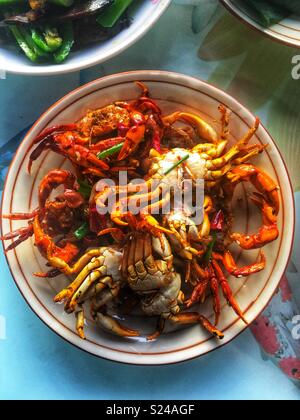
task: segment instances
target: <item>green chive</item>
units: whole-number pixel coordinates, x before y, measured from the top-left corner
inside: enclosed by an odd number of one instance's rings
[[[209,245],[207,252],[204,258],[206,263],[208,264],[211,260],[212,258],[213,251],[217,241],[217,233],[215,232],[213,232],[212,237],[213,235],[213,239],[212,241]]]
[[[98,16],[97,21],[100,25],[106,28],[112,28],[117,22],[125,12],[131,4],[133,0],[115,0],[114,3]]]
[[[85,180],[78,180],[78,183],[80,187],[78,191],[84,198],[89,199],[91,195],[92,191],[92,186]]]
[[[88,222],[86,222],[81,226],[74,232],[74,236],[79,240],[82,240],[89,232],[90,231]]]
[[[166,176],[179,166],[184,162],[189,159],[190,155],[189,154],[185,156],[182,159],[175,163],[172,167],[167,170],[164,174]]]
[[[97,155],[98,159],[102,160],[121,151],[124,145],[124,143],[121,143],[117,145],[102,152]]]

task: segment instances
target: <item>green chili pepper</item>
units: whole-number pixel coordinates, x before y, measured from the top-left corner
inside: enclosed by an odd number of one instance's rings
[[[92,187],[87,181],[83,180],[78,180],[78,183],[80,187],[78,191],[84,198],[89,199],[91,195],[92,191]]]
[[[62,63],[68,56],[74,44],[74,35],[73,26],[71,22],[67,22],[63,27],[62,30],[62,34],[63,42],[60,48],[57,52],[54,53],[54,61],[58,64]]]
[[[0,7],[3,6],[3,7],[19,5],[21,3],[25,4],[28,2],[25,0],[0,0]]]
[[[182,158],[182,159],[177,162],[169,169],[163,174],[166,176],[170,174],[168,173],[170,173],[184,162],[189,159],[190,155],[187,155]]]
[[[31,35],[32,39],[36,45],[38,47],[42,50],[47,53],[51,53],[52,51],[50,47],[47,44],[45,40],[38,30],[35,28],[31,28]]]
[[[86,222],[81,226],[74,232],[74,236],[79,240],[82,240],[89,232],[90,231],[88,222]]]
[[[133,0],[115,0],[113,4],[106,9],[105,10],[102,14],[98,16],[97,21],[100,25],[106,28],[110,28],[114,26],[127,9],[129,7]]]
[[[204,257],[205,261],[207,264],[211,261],[214,248],[216,244],[217,240],[217,233],[215,232],[214,231],[212,235],[213,239],[212,242],[210,244],[206,253]]]
[[[117,145],[100,153],[97,155],[98,159],[102,160],[121,151],[124,145],[124,143],[121,143]]]
[[[45,27],[44,35],[47,45],[51,50],[53,52],[59,49],[62,45],[63,41],[61,37],[60,37],[57,29],[56,28],[52,28],[48,26]]]
[[[49,0],[49,2],[55,4],[59,6],[65,7],[69,7],[73,5],[74,1],[75,0]]]
[[[33,62],[37,62],[39,57],[38,56],[35,51],[36,50],[31,49],[31,48],[26,41],[22,33],[19,28],[20,27],[14,26],[9,26],[10,31],[11,31],[15,38],[19,46],[28,58]]]
[[[30,48],[30,49],[34,51],[38,57],[44,57],[48,56],[48,53],[43,50],[37,45],[35,43],[32,38],[31,33],[28,28],[22,27],[20,27],[19,30],[22,33],[23,37]]]

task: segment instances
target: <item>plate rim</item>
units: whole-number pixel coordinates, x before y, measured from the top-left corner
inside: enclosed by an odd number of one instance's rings
[[[169,362],[162,361],[160,362],[146,361],[143,359],[156,359],[157,355],[145,355],[141,356],[141,360],[133,361],[124,361],[117,357],[109,357],[97,354],[70,340],[63,333],[63,331],[58,331],[39,314],[25,296],[13,271],[8,256],[4,250],[4,242],[2,241],[3,251],[10,271],[15,284],[26,302],[30,308],[47,327],[57,335],[73,346],[87,353],[99,358],[124,364],[150,366],[169,365],[179,363],[201,357],[230,343],[249,328],[249,327],[263,312],[269,304],[275,294],[282,277],[286,271],[292,255],[295,232],[295,218],[296,214],[294,193],[290,176],[284,159],[275,141],[263,124],[260,124],[270,138],[279,155],[285,171],[288,182],[287,187],[290,192],[292,200],[292,207],[291,211],[292,217],[292,232],[290,245],[286,266],[282,271],[282,275],[272,293],[266,304],[248,326],[244,325],[238,333],[232,338],[224,342],[205,352],[192,356],[183,356],[188,350],[178,351],[173,354],[183,355],[174,360]],[[19,150],[35,128],[41,122],[60,104],[67,101],[83,91],[87,90],[91,87],[100,83],[122,79],[131,82],[135,80],[150,77],[156,77],[158,82],[163,79],[168,79],[169,82],[180,79],[183,86],[205,86],[216,91],[237,105],[241,111],[246,111],[247,115],[256,118],[251,111],[250,111],[237,100],[223,90],[207,82],[197,78],[183,74],[166,71],[160,71],[153,70],[149,71],[139,70],[115,74],[97,79],[78,88],[73,90],[57,101],[42,114],[24,137],[17,150],[7,172],[1,200],[1,215],[3,212],[4,200],[6,196],[7,182],[19,154]],[[1,217],[0,226],[2,232],[3,219]],[[131,358],[138,359],[138,355],[131,355]]]
[[[219,0],[224,7],[230,13],[235,17],[242,23],[261,35],[276,42],[291,48],[295,48],[300,49],[300,38],[298,42],[293,42],[283,35],[276,34],[271,31],[249,17],[248,19],[243,17],[244,15],[243,13],[239,13],[236,9],[234,5],[232,4],[231,0]]]

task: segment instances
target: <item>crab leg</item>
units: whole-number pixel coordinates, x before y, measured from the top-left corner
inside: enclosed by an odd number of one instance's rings
[[[262,145],[254,144],[256,145],[251,145],[247,147],[246,147],[241,151],[236,159],[234,159],[233,164],[236,165],[240,165],[247,162],[251,159],[260,154],[269,146],[267,145]]]
[[[84,280],[89,274],[91,270],[99,268],[101,263],[97,260],[91,263],[90,261],[95,257],[99,257],[101,254],[101,250],[92,250],[87,253],[72,267],[71,267],[66,263],[62,260],[57,258],[52,258],[50,262],[53,267],[58,268],[62,272],[67,275],[71,275],[80,271],[80,273],[74,281],[68,287],[68,288],[59,293],[54,299],[55,303],[61,302],[65,300],[70,298],[81,285]]]
[[[218,170],[212,170],[214,171],[208,170],[205,176],[205,180],[212,181],[220,179],[224,177],[232,168],[231,164],[227,164],[229,165],[226,165],[222,168]]]
[[[165,327],[166,319],[162,317],[160,317],[158,321],[156,331],[152,334],[147,336],[147,340],[149,341],[153,341],[160,337],[163,332]]]
[[[244,314],[235,300],[230,287],[227,280],[222,271],[218,263],[214,260],[213,259],[212,264],[218,280],[223,292],[224,296],[229,304],[240,318],[244,321],[244,323],[248,325],[248,323],[244,316]]]
[[[139,332],[135,330],[129,329],[123,326],[117,321],[111,317],[102,313],[98,312],[96,316],[96,320],[99,325],[104,329],[118,336],[125,337],[137,337],[141,336]]]
[[[97,313],[101,311],[102,307],[103,308],[117,297],[121,288],[118,284],[114,285],[108,284],[109,288],[106,287],[102,292],[94,297],[92,301],[91,308],[91,313],[93,318],[96,319]]]
[[[107,286],[107,284],[113,283],[112,282],[112,278],[108,276],[106,277],[105,277],[98,282],[92,285],[85,294],[81,296],[78,302],[80,304],[86,301],[99,295]]]
[[[221,304],[219,294],[219,283],[216,277],[214,270],[210,266],[210,276],[211,274],[210,281],[210,288],[212,293],[213,299],[213,305],[215,316],[215,325],[216,327],[219,323],[221,312]]]
[[[174,323],[184,325],[199,324],[203,327],[211,334],[216,337],[220,339],[224,339],[224,334],[218,330],[215,326],[212,325],[208,319],[201,315],[195,312],[191,313],[180,313],[176,315],[171,315],[168,319]]]
[[[208,287],[209,283],[209,277],[206,271],[201,268],[198,263],[194,260],[192,263],[192,266],[194,270],[193,273],[197,282],[196,286],[194,288],[191,296],[190,299],[185,302],[187,308],[189,308],[202,299]]]
[[[215,170],[223,167],[227,164],[231,162],[243,149],[246,146],[258,129],[260,124],[260,120],[257,118],[254,126],[245,136],[222,157],[219,157],[211,161],[207,161],[206,164],[207,169],[213,169]],[[259,148],[256,150],[260,150]]]
[[[201,138],[209,142],[214,143],[218,143],[218,135],[213,127],[205,121],[199,116],[195,114],[188,113],[182,112],[175,112],[175,113],[165,117],[163,117],[163,123],[169,125],[173,125],[175,122],[180,121],[186,122],[194,127]]]
[[[34,219],[37,214],[39,213],[39,209],[37,209],[30,213],[15,213],[6,215],[2,215],[3,218],[6,219],[14,221],[23,220],[29,220]]]
[[[33,227],[31,224],[29,227],[24,229],[24,233],[20,234],[16,240],[14,240],[12,244],[8,246],[5,250],[5,252],[8,252],[14,249],[22,243],[26,241],[28,239],[34,234]],[[7,240],[7,237],[3,237],[5,238],[0,238],[3,240]],[[13,235],[17,234],[17,232],[14,232]],[[23,231],[23,229],[18,230],[21,231]]]
[[[82,308],[76,312],[76,329],[78,334],[81,339],[85,340],[86,336],[85,338],[84,330],[85,318],[84,310]]]
[[[92,263],[91,263],[87,266],[90,271],[88,275],[84,280],[80,286],[75,292],[66,304],[65,309],[67,313],[73,313],[79,301],[85,294],[92,285],[95,284],[98,279],[104,276],[107,272],[107,271],[106,267],[96,267],[96,264]]]
[[[221,138],[227,140],[229,133],[229,121],[230,123],[229,116],[229,112],[227,108],[223,105],[221,105],[223,104],[219,105],[218,109],[221,114],[221,123],[222,125]]]
[[[78,127],[77,126],[76,124],[68,124],[64,125],[59,125],[47,128],[44,130],[34,139],[33,144],[33,145],[36,144],[40,143],[42,140],[54,134],[67,131],[76,131]]]
[[[221,142],[217,144],[207,143],[201,143],[197,145],[193,148],[193,151],[197,153],[206,155],[210,157],[211,158],[217,158],[221,156],[226,148],[228,142],[227,140]]]

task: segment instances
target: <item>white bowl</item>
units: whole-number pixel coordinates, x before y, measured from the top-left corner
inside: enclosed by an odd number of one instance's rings
[[[300,48],[300,16],[292,15],[275,24],[268,28],[265,27],[260,24],[255,16],[243,1],[237,0],[221,0],[224,6],[235,16],[241,21],[264,35],[269,37],[276,41],[288,46]]]
[[[170,4],[172,0],[159,0],[155,1],[149,0],[142,0],[134,7],[130,9],[132,12],[130,16],[132,19],[132,23],[129,28],[125,29],[114,37],[104,42],[90,46],[88,46],[81,50],[76,52],[72,52],[66,61],[60,65],[54,64],[32,64],[18,49],[18,47],[9,49],[4,46],[0,46],[0,71],[4,71],[18,74],[35,75],[54,75],[72,72],[92,66],[105,61],[117,55],[129,47],[141,38],[154,24],[160,17]]]
[[[137,71],[102,78],[73,91],[50,108],[36,123],[24,139],[15,156],[8,174],[3,195],[2,214],[20,211],[28,212],[37,206],[37,190],[40,179],[51,169],[67,166],[65,160],[52,152],[46,153],[34,166],[34,171],[31,176],[27,174],[26,167],[31,143],[35,136],[48,126],[75,121],[89,109],[104,106],[116,100],[129,100],[137,97],[139,90],[133,82],[139,80],[144,82],[149,86],[151,94],[167,112],[178,109],[192,110],[201,114],[219,129],[218,104],[223,103],[232,111],[231,128],[232,139],[240,138],[254,124],[254,116],[238,102],[222,91],[202,81],[186,76],[174,73],[154,71]],[[55,305],[52,300],[54,295],[67,284],[65,277],[47,281],[34,278],[33,272],[45,270],[45,263],[31,242],[27,241],[14,251],[7,254],[7,260],[16,283],[27,302],[36,314],[54,331],[69,342],[84,350],[97,356],[116,361],[135,364],[165,364],[178,362],[199,356],[218,348],[229,342],[247,328],[246,326],[224,302],[220,327],[225,333],[225,339],[221,342],[211,337],[197,325],[165,334],[154,342],[147,342],[143,339],[135,340],[125,340],[106,333],[89,322],[86,329],[87,341],[80,340],[75,331],[73,317],[65,314],[62,306]],[[293,193],[287,170],[278,149],[265,128],[261,125],[253,141],[269,145],[267,151],[256,160],[256,164],[268,171],[281,187],[282,204],[278,222],[280,233],[279,240],[267,246],[265,250],[268,261],[266,270],[247,279],[229,279],[235,295],[250,324],[254,321],[266,306],[275,292],[284,273],[290,257],[294,230],[294,204]],[[242,231],[253,230],[261,223],[261,216],[257,210],[249,209],[247,198],[244,203],[237,206],[240,210],[236,216],[236,228]],[[154,327],[151,320],[130,319],[133,328],[137,324],[148,334]],[[239,260],[239,265],[257,259],[258,251],[241,253]],[[2,219],[2,228],[4,234],[23,225],[23,222],[10,222]],[[210,298],[200,311],[212,319],[212,304]],[[242,187],[236,198],[245,198]]]

